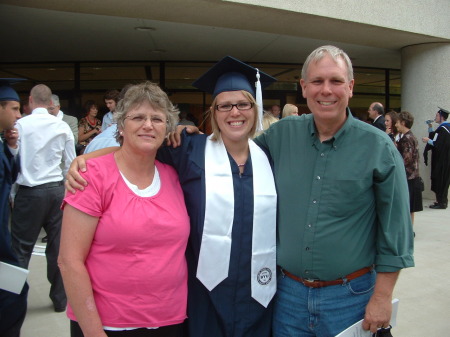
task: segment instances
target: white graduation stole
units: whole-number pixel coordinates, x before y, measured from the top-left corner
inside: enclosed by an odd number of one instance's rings
[[[211,291],[228,276],[231,248],[233,219],[234,213],[234,195],[232,173],[226,149],[222,141],[212,141],[210,135],[206,141],[205,156],[205,173],[206,195],[205,218],[197,272],[197,278]],[[276,291],[276,207],[277,199],[273,174],[268,160],[265,154],[253,141],[249,139],[249,146],[253,169],[253,182],[254,200],[251,271],[251,296],[266,308]]]

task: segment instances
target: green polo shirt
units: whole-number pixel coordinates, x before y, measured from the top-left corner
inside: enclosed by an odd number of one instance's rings
[[[274,124],[254,141],[269,153],[274,164],[274,172],[278,196],[277,264],[293,274],[306,278],[324,280],[333,280],[349,274],[357,270],[374,264],[379,272],[395,272],[402,268],[414,266],[413,251],[413,234],[409,208],[409,196],[403,160],[388,136],[376,128],[353,118],[349,110],[345,124],[332,139],[321,143],[317,136],[312,114],[285,118]]]

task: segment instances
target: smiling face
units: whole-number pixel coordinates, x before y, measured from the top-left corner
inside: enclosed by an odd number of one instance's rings
[[[340,127],[344,122],[346,118],[346,110],[349,100],[352,96],[354,80],[348,80],[348,70],[344,61],[340,57],[336,63],[331,56],[327,54],[323,58],[316,62],[312,62],[309,66],[306,73],[306,78],[300,81],[304,98],[306,98],[308,107],[313,112],[315,123],[326,124],[330,124]]]
[[[236,142],[247,140],[251,135],[255,128],[256,118],[256,107],[254,106],[246,110],[238,110],[236,106],[232,107],[231,111],[219,111],[216,109],[216,105],[246,103],[250,102],[249,100],[242,91],[230,91],[228,92],[223,92],[217,95],[215,101],[215,106],[211,107],[213,109],[213,117],[221,133],[221,136],[225,144],[229,141]]]
[[[124,127],[119,130],[122,132],[124,149],[129,149],[137,153],[143,154],[152,153],[156,154],[157,149],[161,146],[165,138],[167,125],[166,121],[167,119],[166,115],[162,112],[154,109],[149,102],[144,102],[129,111],[126,115],[124,123]]]

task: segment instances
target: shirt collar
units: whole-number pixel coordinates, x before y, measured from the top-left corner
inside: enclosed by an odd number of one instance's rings
[[[32,112],[31,114],[49,114],[48,110],[47,109],[42,107],[37,107],[39,108],[35,108]]]
[[[344,124],[343,125],[334,136],[330,138],[327,142],[331,142],[336,146],[340,141],[345,134],[347,130],[353,126],[355,122],[354,118],[349,108],[347,106],[346,113],[346,120]],[[313,145],[316,141],[319,141],[319,138],[316,136],[317,132],[314,121],[313,116],[313,114],[310,114],[309,132],[311,136],[312,142]]]

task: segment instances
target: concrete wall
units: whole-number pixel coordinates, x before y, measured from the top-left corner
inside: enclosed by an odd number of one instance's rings
[[[420,166],[421,175],[425,182],[425,188],[424,197],[434,199],[434,194],[430,190],[430,167],[424,165],[422,154],[425,145],[420,139],[428,134],[425,122],[428,119],[433,119],[438,110],[438,106],[450,110],[450,43],[443,43],[439,44],[429,44],[409,46],[402,49],[402,109],[410,112],[414,115],[415,120],[412,131],[419,141],[421,159]]]
[[[226,2],[232,2],[274,8],[289,11],[314,15],[348,21],[367,24],[421,34],[445,38],[450,38],[450,4],[448,0],[435,0],[419,1],[401,0],[393,1],[383,0],[377,1],[343,0],[339,1],[331,0],[314,1],[304,0],[223,0]]]

